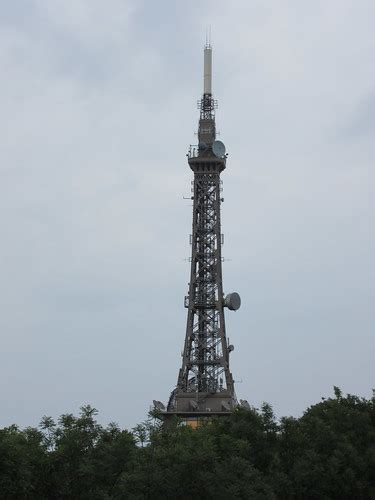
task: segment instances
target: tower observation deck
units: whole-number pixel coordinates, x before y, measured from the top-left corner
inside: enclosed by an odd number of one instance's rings
[[[188,420],[211,415],[229,415],[237,404],[233,379],[229,365],[229,356],[234,347],[227,342],[224,309],[237,310],[241,303],[238,293],[231,293],[225,296],[223,291],[222,270],[222,248],[221,220],[220,215],[222,183],[220,175],[226,167],[227,156],[224,144],[216,139],[215,111],[218,106],[212,95],[212,48],[208,43],[204,49],[204,82],[203,95],[198,104],[200,112],[198,135],[199,144],[190,148],[187,156],[189,165],[194,174],[193,187],[193,217],[191,243],[192,247],[189,289],[184,301],[187,312],[187,320],[185,340],[182,355],[182,365],[178,375],[177,384],[170,396],[167,408],[156,400],[153,404],[167,416],[178,415]]]

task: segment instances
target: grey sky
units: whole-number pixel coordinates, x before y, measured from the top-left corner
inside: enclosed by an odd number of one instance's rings
[[[199,2],[100,0],[20,0],[0,5],[0,132],[0,268],[1,278],[0,427],[15,422],[22,426],[36,424],[43,414],[60,415],[88,402],[99,409],[102,421],[114,420],[129,428],[144,419],[153,398],[166,401],[176,381],[184,337],[186,311],[182,306],[189,276],[189,234],[191,230],[191,205],[181,197],[190,194],[191,175],[185,157],[189,143],[194,143],[198,117],[196,103],[202,88],[202,54],[206,25],[211,24],[214,50],[214,93],[219,102],[217,124],[230,155],[224,175],[223,231],[225,236],[224,290],[241,292],[242,309],[227,316],[227,332],[235,348],[231,364],[238,396],[257,406],[265,400],[273,404],[278,415],[299,414],[308,405],[331,393],[332,385],[368,397],[374,384],[374,303],[375,295],[374,242],[375,177],[374,168],[375,96],[375,5],[373,1],[211,1]]]

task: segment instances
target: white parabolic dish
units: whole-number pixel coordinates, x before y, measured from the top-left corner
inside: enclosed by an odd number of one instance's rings
[[[224,143],[221,141],[215,140],[212,145],[212,150],[216,157],[222,157],[224,156],[226,151]]]

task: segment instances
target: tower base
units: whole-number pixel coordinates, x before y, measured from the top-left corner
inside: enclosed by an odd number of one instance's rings
[[[228,390],[225,390],[214,393],[200,392],[181,392],[175,391],[171,396],[169,404],[168,403],[167,413],[176,414],[183,416],[197,415],[202,416],[229,414],[233,411],[237,403],[232,392]]]

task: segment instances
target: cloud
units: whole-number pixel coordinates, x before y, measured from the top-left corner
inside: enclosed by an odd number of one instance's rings
[[[350,140],[352,139],[357,140],[371,140],[373,132],[375,131],[375,93],[371,91],[368,95],[364,96],[356,106],[342,127],[338,134],[343,140]]]

